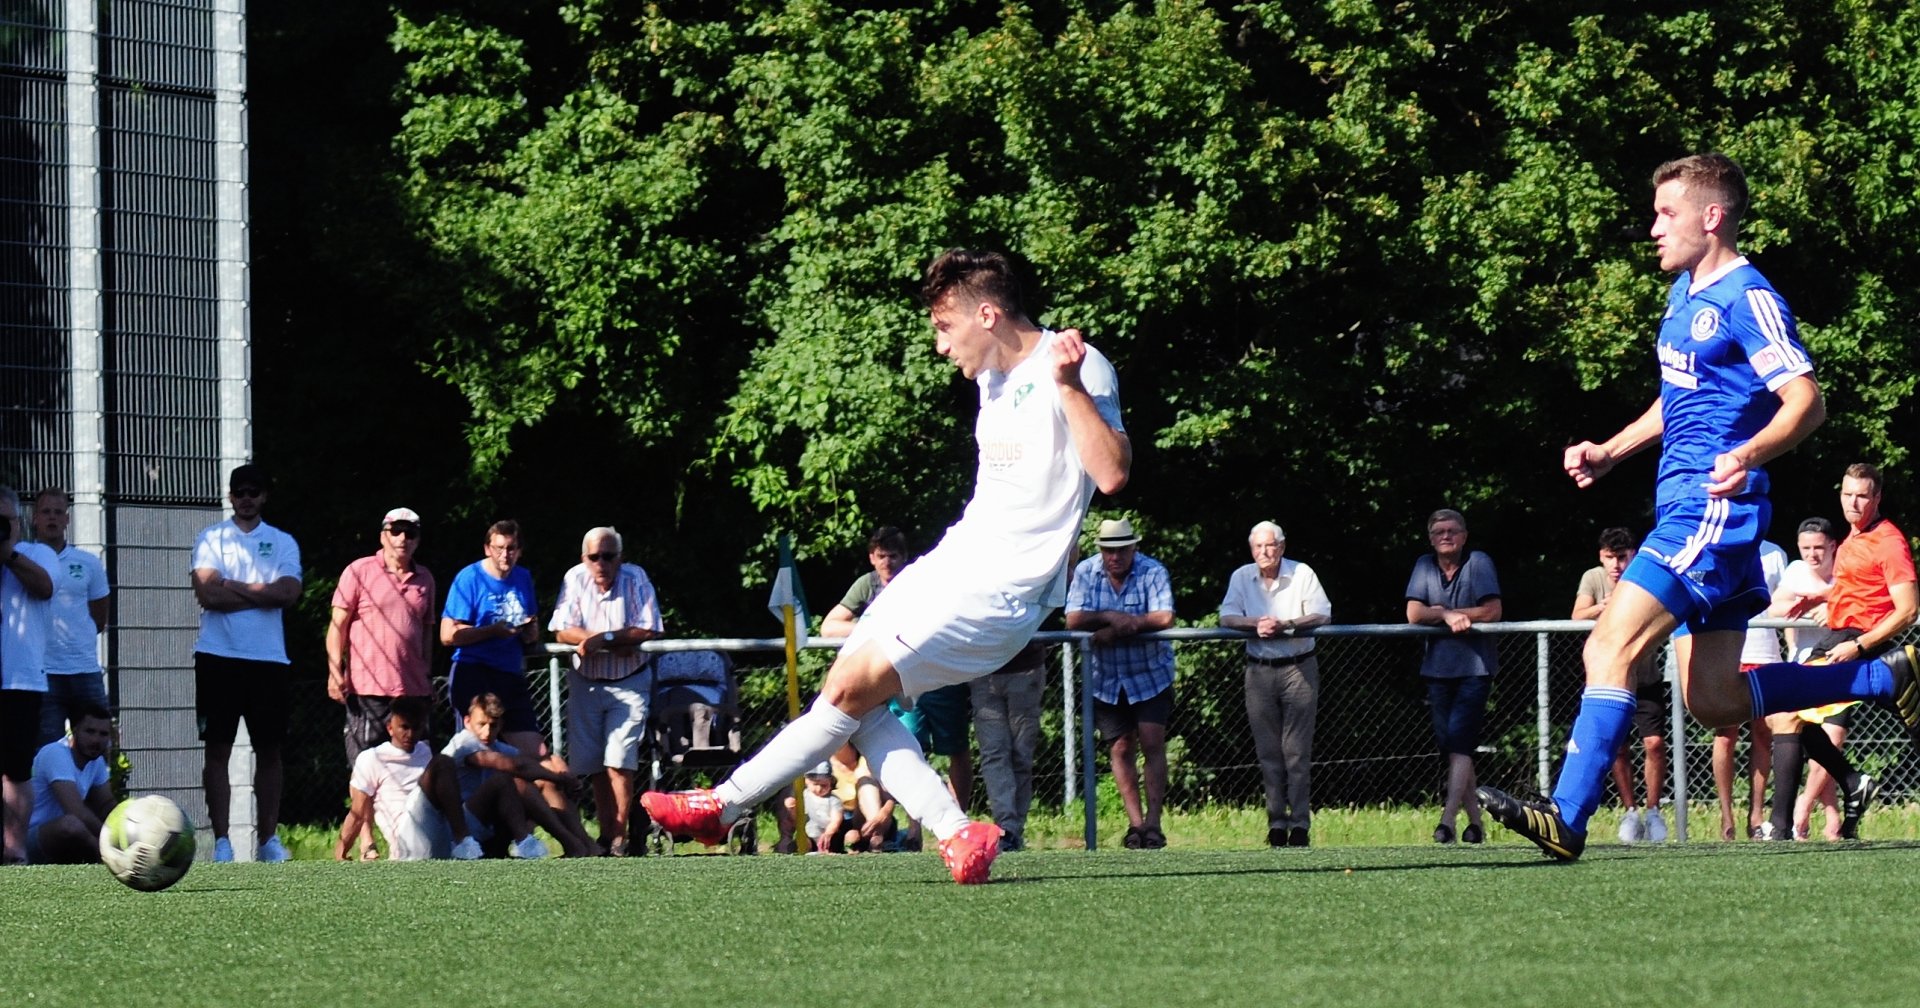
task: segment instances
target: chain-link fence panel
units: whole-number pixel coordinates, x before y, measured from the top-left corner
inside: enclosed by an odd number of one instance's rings
[[[1429,628],[1395,625],[1322,627],[1315,634],[1320,686],[1312,771],[1314,807],[1438,804],[1446,770],[1432,732],[1419,666]],[[1496,641],[1500,669],[1493,679],[1476,771],[1483,784],[1545,789],[1551,785],[1585,684],[1581,653],[1590,624],[1566,621],[1478,625]],[[1178,811],[1212,806],[1259,807],[1265,802],[1245,706],[1245,637],[1234,630],[1173,630],[1163,635],[1174,641],[1177,671],[1175,710],[1170,728],[1168,808]],[[1085,634],[1045,633],[1047,674],[1033,784],[1036,810],[1059,812],[1085,791],[1087,726],[1081,715]],[[653,641],[646,650],[711,650],[727,655],[735,685],[741,752],[752,754],[790,719],[784,642],[767,638]],[[1869,703],[1856,713],[1846,750],[1860,768],[1881,778],[1885,798],[1910,799],[1920,788],[1920,774],[1907,733],[1894,714]],[[1684,745],[1676,747],[1664,795],[1713,802],[1712,730],[1682,717]],[[527,684],[546,736],[565,753],[566,655],[552,649],[529,657]],[[339,742],[340,708],[322,696],[296,720],[309,744],[324,735],[329,753],[317,762],[337,764],[341,797],[346,775]],[[839,642],[812,641],[797,654],[797,695],[802,706],[812,701]],[[436,740],[451,734],[452,715],[445,707],[444,681],[437,681]],[[1744,735],[1737,748],[1736,791],[1744,808],[1749,745]],[[986,814],[985,788],[976,783],[970,813]],[[1107,754],[1095,747],[1095,775],[1108,776]],[[1672,676],[1670,648],[1662,661]]]

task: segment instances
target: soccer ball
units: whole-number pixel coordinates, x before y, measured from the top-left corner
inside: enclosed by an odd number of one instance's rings
[[[114,877],[131,888],[148,892],[163,890],[183,877],[193,861],[196,847],[192,824],[173,801],[161,795],[148,795],[123,801],[110,812],[103,825],[99,840],[101,860]]]

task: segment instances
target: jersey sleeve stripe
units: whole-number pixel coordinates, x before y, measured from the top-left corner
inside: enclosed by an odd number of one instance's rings
[[[1759,327],[1769,343],[1779,352],[1786,371],[1795,374],[1810,370],[1810,360],[1789,335],[1789,329],[1781,301],[1775,293],[1759,288],[1753,288],[1746,291],[1749,307]]]

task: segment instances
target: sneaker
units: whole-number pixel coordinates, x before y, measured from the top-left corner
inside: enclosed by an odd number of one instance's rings
[[[1289,832],[1287,838],[1287,845],[1291,847],[1306,848],[1310,846],[1310,837],[1308,827],[1294,827]]]
[[[533,834],[529,835],[509,845],[508,850],[509,856],[514,858],[534,860],[548,858],[550,851],[546,844]]]
[[[1575,861],[1584,850],[1585,834],[1574,832],[1560,816],[1557,806],[1549,799],[1537,796],[1516,796],[1492,787],[1479,787],[1477,796],[1483,808],[1506,828],[1535,843],[1550,857],[1565,862]]]
[[[730,826],[722,820],[724,804],[714,796],[711,790],[701,790],[666,792],[648,791],[641,796],[641,804],[653,821],[670,834],[687,836],[704,845],[711,847],[726,844]]]
[[[1761,842],[1783,841],[1791,838],[1779,833],[1772,822],[1768,821],[1753,827],[1751,831],[1751,839]]]
[[[234,853],[230,839],[226,837],[218,837],[215,841],[212,857],[213,862],[225,863],[234,861]]]
[[[1893,684],[1893,694],[1890,705],[1910,731],[1920,727],[1920,682],[1916,681],[1915,667],[1920,667],[1920,650],[1914,645],[1906,645],[1886,653],[1882,658],[1892,672]]]
[[[291,860],[292,856],[290,852],[275,833],[259,846],[257,856],[258,861],[269,863],[279,863]]]
[[[1283,827],[1273,827],[1267,831],[1267,843],[1269,847],[1278,848],[1287,846],[1288,840],[1288,830]]]
[[[1004,831],[999,843],[1001,853],[1019,851],[1024,849],[1024,841],[1022,835]]]
[[[989,881],[990,866],[1000,852],[999,842],[1004,832],[996,825],[988,822],[971,822],[953,835],[939,842],[938,847],[941,856],[956,882],[963,885],[980,884]]]
[[[1462,843],[1478,845],[1484,842],[1484,833],[1482,825],[1470,823],[1460,832],[1460,839]]]
[[[1645,811],[1645,822],[1646,840],[1651,843],[1665,843],[1668,839],[1668,831],[1667,824],[1661,811],[1657,807]]]
[[[469,835],[453,846],[451,853],[452,859],[467,861],[480,859],[484,852],[476,839]]]
[[[1847,778],[1841,797],[1842,813],[1840,828],[1840,838],[1844,840],[1857,840],[1860,821],[1867,809],[1876,797],[1881,783],[1870,775],[1856,772]]]
[[[608,844],[605,856],[613,858],[626,858],[632,855],[632,848],[628,837],[622,837],[612,841]]]
[[[1450,824],[1442,823],[1436,827],[1433,833],[1433,840],[1436,844],[1449,845],[1455,843],[1455,830]]]
[[[1646,822],[1639,808],[1630,808],[1624,811],[1618,830],[1618,838],[1622,844],[1631,844],[1640,842],[1646,838]]]

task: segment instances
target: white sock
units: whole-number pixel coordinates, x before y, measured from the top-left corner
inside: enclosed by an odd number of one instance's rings
[[[970,820],[956,802],[939,774],[932,769],[914,737],[893,713],[883,706],[870,712],[860,720],[851,740],[877,775],[883,788],[903,807],[910,818],[917,819],[938,838],[944,840],[967,825]]]
[[[722,820],[732,823],[840,749],[859,727],[861,722],[822,699],[817,699],[807,711],[780,731],[750,759],[741,765],[723,782],[714,788],[714,793],[725,805]]]

